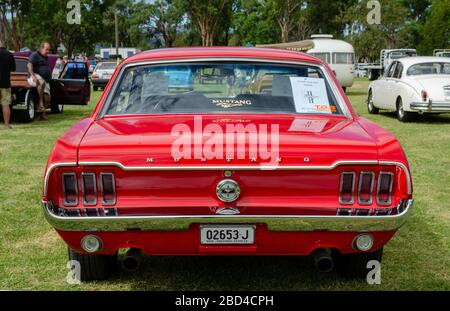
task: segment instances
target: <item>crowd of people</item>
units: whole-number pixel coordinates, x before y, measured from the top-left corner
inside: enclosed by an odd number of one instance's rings
[[[45,109],[49,108],[51,101],[51,94],[50,83],[52,78],[59,78],[54,76],[55,72],[49,62],[49,55],[51,48],[49,43],[45,42],[40,45],[38,50],[30,55],[27,66],[28,76],[27,82],[31,87],[35,87],[38,95],[37,107],[36,111],[40,114],[39,119],[43,121],[48,120]],[[14,56],[11,52],[6,49],[5,43],[0,41],[0,102],[2,110],[4,125],[5,129],[13,129],[10,123],[11,117],[11,111],[10,107],[12,99],[11,82],[11,73],[16,70],[16,66]],[[95,66],[96,60],[91,61],[83,55],[79,55],[70,60],[78,62],[85,62],[87,68]],[[70,61],[67,55],[58,59],[56,64],[61,70]]]

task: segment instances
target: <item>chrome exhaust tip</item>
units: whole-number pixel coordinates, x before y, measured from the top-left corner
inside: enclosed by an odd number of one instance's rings
[[[122,269],[128,272],[134,272],[138,270],[141,264],[141,257],[142,253],[140,249],[132,248],[127,251],[127,252],[121,262],[121,265]]]

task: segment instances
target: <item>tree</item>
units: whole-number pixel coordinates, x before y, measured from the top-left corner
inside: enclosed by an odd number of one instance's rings
[[[0,34],[0,39],[2,39],[6,42],[11,42],[12,46],[16,51],[20,50],[23,45],[24,33],[24,23],[26,14],[30,11],[30,2],[25,0],[2,0],[0,3],[0,22],[2,30]]]
[[[75,51],[93,52],[95,43],[99,42],[107,31],[105,31],[104,18],[104,14],[114,1],[90,0],[80,0],[81,4],[81,24],[69,24],[67,21],[68,10],[66,6],[67,2],[58,0],[30,0],[33,8],[32,14],[29,15],[25,22],[25,30],[27,34],[27,43],[36,48],[41,41],[48,41],[55,53],[58,47],[62,43],[67,50],[67,53],[70,57]]]
[[[150,14],[148,15],[150,27],[154,30],[153,33],[157,33],[163,37],[165,47],[172,47],[176,39],[177,34],[181,23],[185,14],[185,2],[182,0],[160,0],[150,5]]]
[[[432,3],[430,15],[425,24],[422,33],[423,39],[418,47],[419,53],[426,55],[427,54],[431,55],[434,49],[450,48],[450,0],[432,0]]]
[[[299,0],[268,0],[267,5],[272,12],[272,16],[274,17],[277,22],[280,29],[281,37],[281,42],[289,42],[289,36],[299,16],[301,9],[306,7],[306,2]]]
[[[375,24],[371,25],[368,24],[366,18],[368,12],[367,5],[367,0],[363,0],[356,3],[347,9],[345,13],[348,29],[350,34],[349,38],[355,48],[358,57],[367,61],[373,62],[377,60],[381,49],[392,48],[397,48],[403,44],[406,45],[406,43],[400,40],[398,33],[408,24],[408,10],[404,7],[396,0],[380,0],[381,4],[381,22],[379,25]]]
[[[201,35],[202,42],[202,46],[212,46],[214,42],[214,38],[217,32],[219,22],[221,18],[227,10],[231,11],[232,7],[232,0],[211,0],[207,1],[201,0],[187,0],[187,11],[189,16]]]
[[[231,43],[232,45],[261,44],[279,43],[280,32],[276,21],[270,16],[270,12],[267,7],[259,0],[236,0],[233,7],[232,28],[232,34]]]

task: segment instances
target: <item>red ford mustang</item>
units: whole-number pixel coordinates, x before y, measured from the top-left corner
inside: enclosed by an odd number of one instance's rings
[[[92,115],[76,124],[58,140],[49,158],[43,185],[43,208],[45,217],[69,246],[69,258],[81,264],[81,280],[106,279],[117,265],[119,249],[129,249],[122,259],[122,266],[130,271],[137,268],[140,254],[155,255],[288,255],[311,256],[318,271],[331,271],[335,266],[345,275],[365,277],[369,260],[381,261],[383,247],[405,221],[412,208],[412,182],[406,158],[398,141],[389,133],[369,120],[357,116],[328,66],[310,55],[282,50],[250,48],[186,48],[155,50],[141,53],[125,60],[117,69]],[[193,87],[177,89],[175,81],[188,75]]]

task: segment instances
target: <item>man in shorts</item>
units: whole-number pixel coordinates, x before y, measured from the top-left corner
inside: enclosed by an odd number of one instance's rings
[[[6,129],[11,129],[10,123],[10,119],[11,111],[10,113],[11,95],[11,72],[16,71],[15,65],[15,61],[13,55],[5,48],[5,44],[0,40],[0,104],[2,108],[4,123]]]
[[[40,120],[48,120],[45,111],[48,107],[50,103],[50,83],[52,76],[51,69],[48,60],[48,55],[50,52],[50,43],[45,42],[40,45],[39,50],[31,55],[29,59],[28,68],[29,73],[33,80],[36,84],[37,91],[39,96],[39,103],[37,111],[41,113]]]

